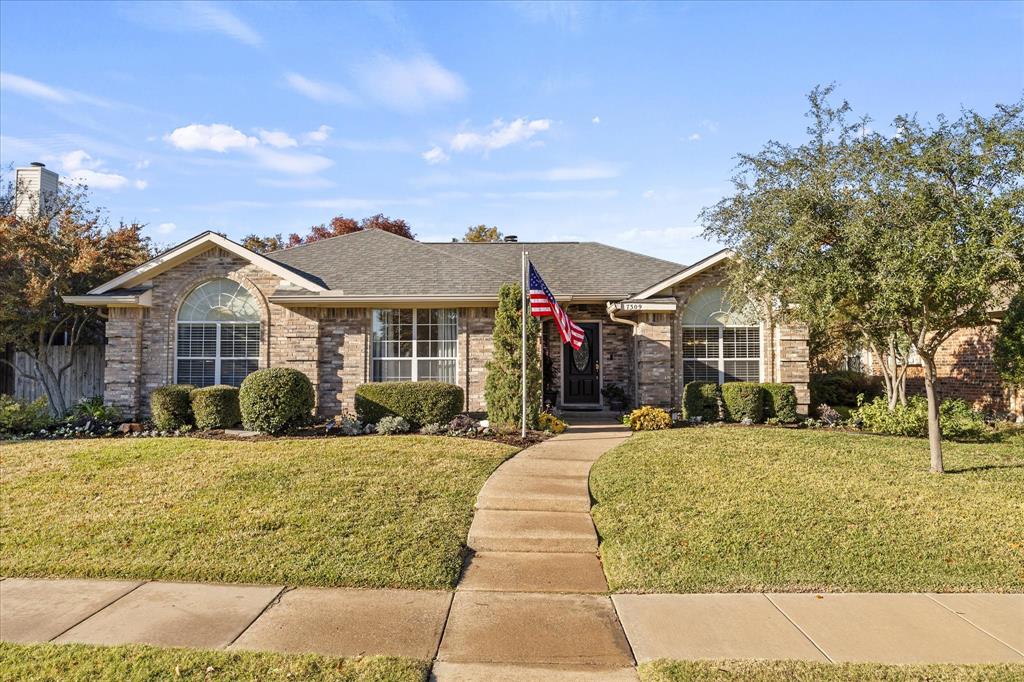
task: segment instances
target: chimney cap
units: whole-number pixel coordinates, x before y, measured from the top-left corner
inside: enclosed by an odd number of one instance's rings
[[[42,162],[36,161],[34,161],[29,164],[33,166],[41,168],[45,168],[45,164]]]
[[[517,235],[508,235],[504,236],[504,242],[509,243],[514,243],[518,242],[518,239]]]

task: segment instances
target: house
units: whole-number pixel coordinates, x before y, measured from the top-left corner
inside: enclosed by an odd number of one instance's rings
[[[564,408],[599,409],[606,406],[601,387],[618,383],[635,403],[677,407],[686,381],[778,381],[794,384],[801,412],[809,403],[807,330],[800,325],[776,324],[750,310],[736,311],[727,306],[721,286],[728,250],[687,266],[594,242],[577,242],[423,243],[372,229],[262,255],[210,231],[199,235],[89,292],[65,298],[69,303],[106,308],[105,399],[134,415],[146,414],[149,392],[169,382],[239,385],[246,375],[260,367],[288,365],[307,374],[316,388],[317,411],[325,416],[353,410],[355,388],[368,381],[439,380],[458,384],[465,390],[467,411],[485,410],[484,385],[498,291],[502,283],[519,281],[521,253],[525,250],[569,315],[586,330],[586,342],[578,352],[561,343],[550,318],[543,322],[545,381],[551,401]]]

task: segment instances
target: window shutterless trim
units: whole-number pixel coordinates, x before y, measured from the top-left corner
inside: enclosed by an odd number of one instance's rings
[[[376,383],[383,383],[389,380],[376,377],[374,363],[378,361],[411,361],[410,381],[419,381],[419,361],[451,361],[454,366],[454,376],[451,383],[458,385],[460,377],[459,364],[459,310],[455,308],[374,308],[371,313],[370,356],[370,381]],[[375,343],[373,338],[375,317],[378,311],[411,311],[412,338],[410,342],[412,351],[411,356],[382,356],[375,353]],[[454,312],[454,318],[455,336],[451,339],[426,339],[425,343],[452,343],[455,349],[455,354],[451,356],[418,356],[418,331],[419,325],[417,312],[420,310],[449,310]],[[446,325],[426,323],[425,327],[441,327]],[[402,341],[384,341],[380,343],[391,343],[400,344]],[[388,325],[382,324],[382,328]],[[440,379],[428,379],[434,381]]]

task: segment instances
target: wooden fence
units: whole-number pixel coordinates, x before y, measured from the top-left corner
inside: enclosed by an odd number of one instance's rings
[[[62,392],[66,403],[70,406],[84,399],[103,395],[104,353],[104,345],[86,345],[74,348],[71,367],[66,371],[61,383]],[[22,400],[33,400],[46,394],[42,383],[32,378],[36,373],[35,362],[24,352],[8,352],[5,357],[14,364],[15,369],[9,372],[3,390]],[[51,349],[49,363],[55,370],[67,362],[69,355],[69,348],[65,346],[56,346]]]

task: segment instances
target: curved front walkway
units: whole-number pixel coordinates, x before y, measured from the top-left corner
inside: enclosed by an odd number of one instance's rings
[[[604,423],[576,424],[568,432],[519,453],[499,467],[480,491],[468,542],[472,553],[456,591],[434,667],[436,680],[564,679],[635,680],[634,658],[610,598],[598,555],[598,537],[590,516],[589,470],[597,458],[629,437],[629,430],[609,421]]]

